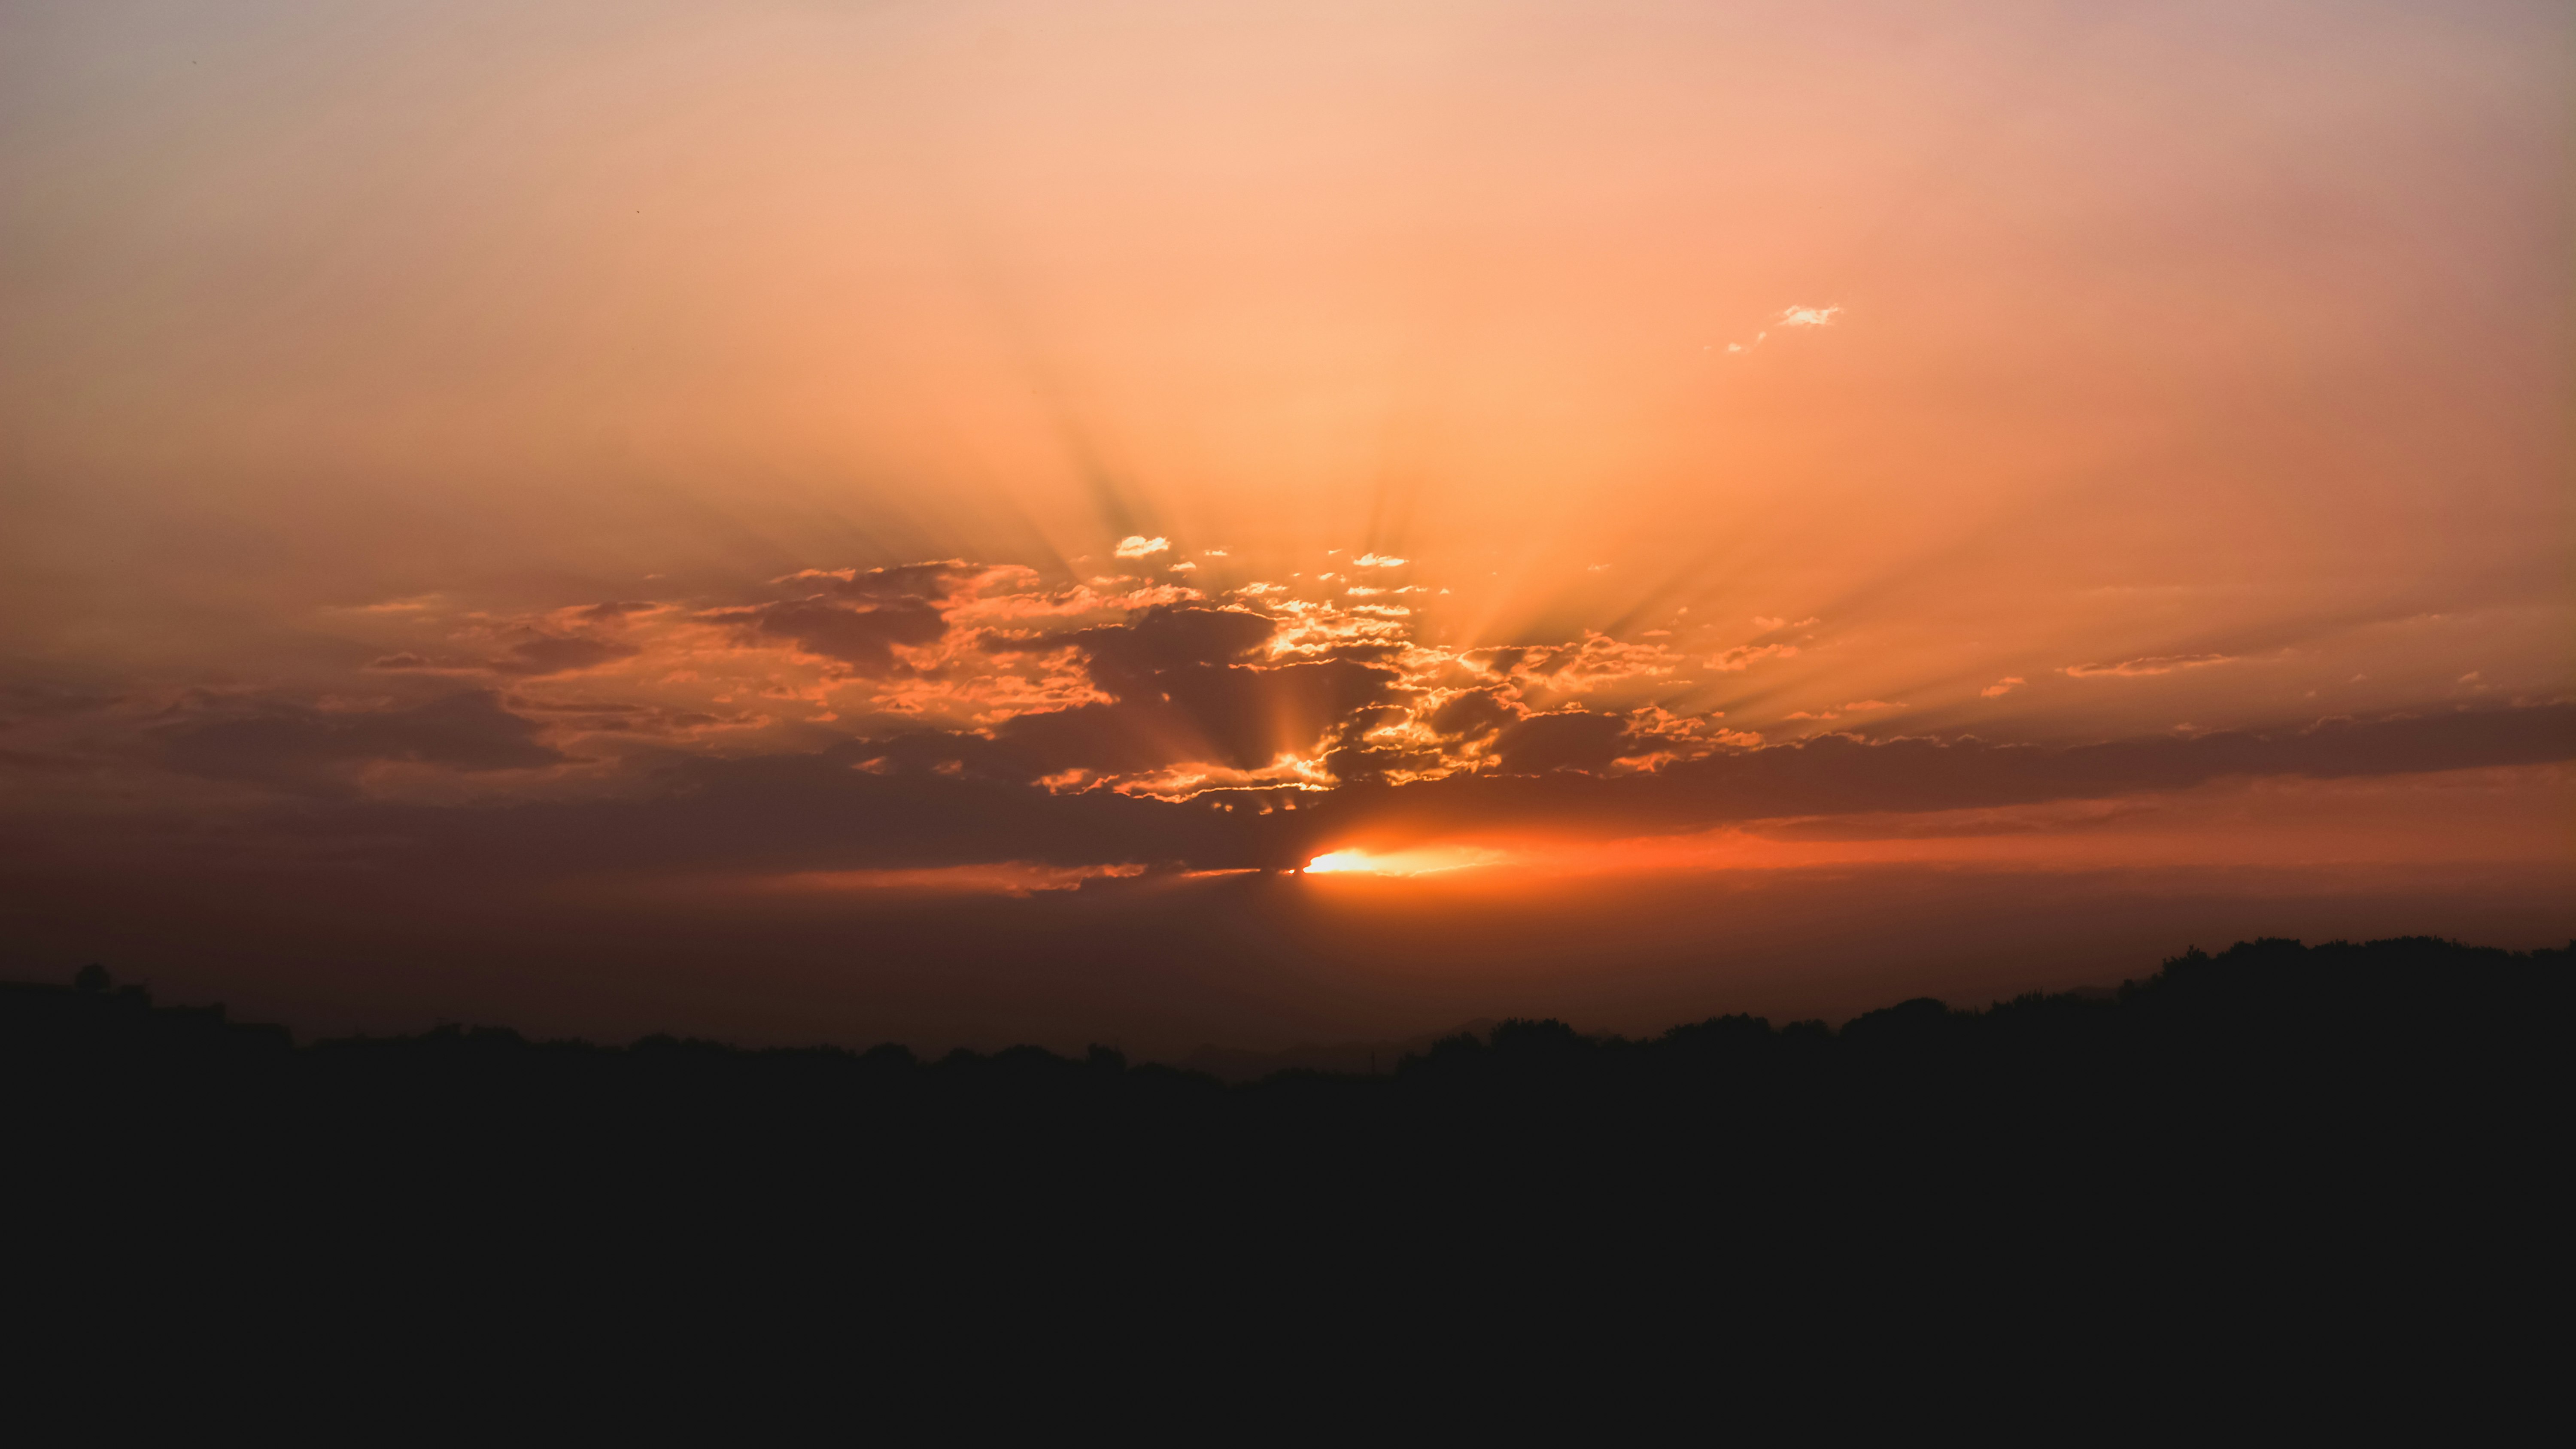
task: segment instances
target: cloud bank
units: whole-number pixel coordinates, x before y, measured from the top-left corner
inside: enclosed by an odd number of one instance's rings
[[[238,839],[440,872],[818,872],[1018,865],[1068,871],[1291,869],[1336,848],[1453,837],[1676,835],[1746,821],[1944,811],[2183,790],[2220,778],[2434,772],[2576,759],[2576,705],[2542,702],[2064,744],[2010,743],[1905,729],[1923,702],[1869,698],[1770,713],[1778,721],[1866,731],[1770,741],[1707,703],[1706,680],[1743,692],[1829,639],[1820,620],[1760,617],[1756,637],[1715,650],[1675,647],[1670,629],[1462,647],[1423,638],[1403,573],[1366,588],[1322,576],[1202,589],[1129,578],[1050,583],[1032,569],[951,559],[877,569],[804,570],[740,587],[732,598],[616,599],[512,618],[426,601],[356,614],[421,642],[370,656],[343,694],[197,689],[167,700],[73,695],[0,718],[0,767],[24,778],[111,780],[149,797],[156,777],[221,784]],[[2183,653],[2061,668],[2070,677],[2151,680],[2234,657]],[[2022,687],[2019,675],[1954,689],[1962,705]],[[1412,565],[1367,552],[1357,562],[1384,572]]]

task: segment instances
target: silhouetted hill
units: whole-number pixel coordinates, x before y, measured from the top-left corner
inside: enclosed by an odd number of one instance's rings
[[[616,1049],[479,1028],[309,1043],[107,984],[0,986],[14,1237],[71,1266],[54,1310],[89,1335],[134,1331],[130,1305],[149,1302],[155,1331],[270,1314],[409,1332],[473,1321],[498,1342],[573,1330],[604,1343],[654,1323],[825,1324],[879,1338],[942,1313],[949,1333],[993,1305],[1079,1304],[1105,1293],[1173,1322],[1330,1321],[1350,1303],[1487,1304],[1451,1330],[1484,1333],[1522,1311],[1626,1341],[1677,1314],[1819,1325],[1837,1303],[1929,1327],[1944,1314],[2101,1334],[2185,1315],[2212,1355],[2247,1354],[2293,1319],[2311,1347],[2405,1311],[2483,1323],[2520,1290],[2562,1210],[2571,952],[2509,953],[2420,938],[2314,947],[2270,939],[2179,957],[2117,991],[2030,996],[1975,1012],[1910,1000],[1831,1028],[1732,1015],[1629,1040],[1523,1019],[1437,1041],[1376,1076],[1288,1070],[1239,1086],[1114,1053],[749,1050],[659,1036]]]
[[[1423,1055],[1445,1037],[1462,1034],[1483,1037],[1500,1024],[1492,1018],[1478,1018],[1450,1032],[1432,1033],[1401,1040],[1309,1043],[1274,1051],[1259,1051],[1202,1045],[1177,1064],[1184,1069],[1204,1073],[1230,1083],[1245,1083],[1292,1071],[1374,1075],[1395,1070],[1407,1058]]]

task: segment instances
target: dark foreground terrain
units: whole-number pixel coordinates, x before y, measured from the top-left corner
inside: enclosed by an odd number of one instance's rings
[[[1975,1012],[1914,1000],[1829,1028],[1727,1016],[1628,1041],[1525,1020],[1445,1041],[1382,1076],[1283,1073],[1252,1084],[1031,1048],[922,1061],[900,1047],[754,1051],[658,1037],[617,1049],[481,1029],[310,1043],[107,984],[0,986],[17,1329],[100,1362],[262,1347],[270,1365],[340,1362],[647,1363],[680,1342],[843,1374],[1104,1354],[1160,1373],[1285,1337],[1335,1347],[1347,1378],[1475,1349],[1487,1365],[1596,1350],[1649,1378],[1708,1373],[1753,1351],[1961,1353],[1989,1374],[2077,1374],[2181,1354],[2199,1388],[2338,1371],[2345,1408],[2459,1377],[2462,1415],[2510,1402],[2556,1339],[2507,1326],[2555,1318],[2563,1281],[2571,952],[2517,953],[2410,939],[2314,947],[2270,939],[2177,958],[2115,993],[2030,997]]]

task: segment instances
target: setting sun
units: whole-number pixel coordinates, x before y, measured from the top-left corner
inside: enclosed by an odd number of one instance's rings
[[[1448,845],[1409,848],[1381,853],[1347,849],[1315,856],[1304,869],[1306,874],[1362,874],[1395,877],[1405,877],[1448,872],[1506,863],[1511,855],[1498,849],[1463,845]]]

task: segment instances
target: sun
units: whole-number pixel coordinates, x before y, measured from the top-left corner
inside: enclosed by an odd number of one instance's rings
[[[1437,874],[1504,863],[1511,858],[1507,852],[1476,845],[1434,844],[1374,854],[1353,848],[1331,851],[1312,858],[1303,869],[1306,874],[1350,874],[1384,877],[1410,877]]]

